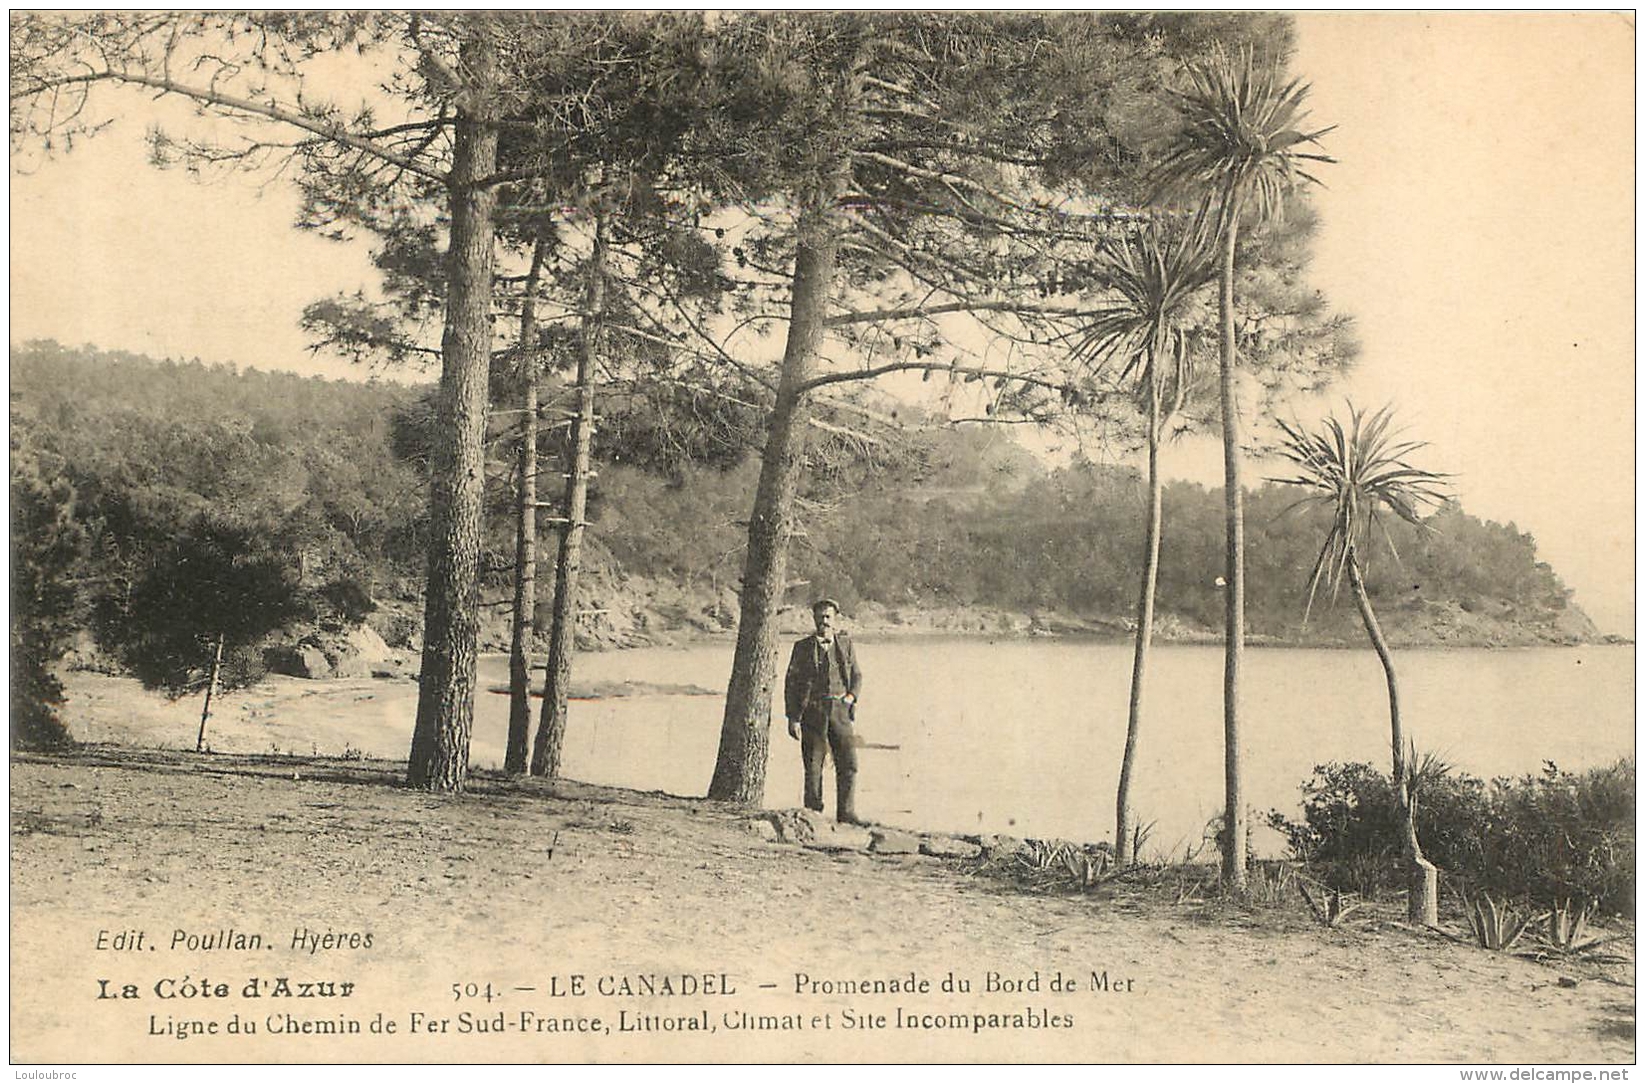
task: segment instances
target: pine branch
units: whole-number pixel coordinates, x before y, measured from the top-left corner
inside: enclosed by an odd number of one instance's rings
[[[9,98],[15,102],[63,87],[108,82],[146,87],[167,94],[174,94],[202,104],[261,117],[314,133],[328,141],[344,145],[442,185],[449,183],[446,174],[403,156],[371,140],[349,132],[340,125],[329,124],[271,103],[262,103],[207,87],[190,86],[169,77],[110,69],[41,80],[10,93]]]
[[[852,152],[854,158],[864,159],[885,166],[902,175],[915,177],[939,183],[953,195],[963,206],[975,210],[971,202],[959,190],[963,188],[1005,206],[1015,206],[1014,201],[974,179],[963,175],[928,169],[914,165],[878,151],[857,150]]]
[[[955,313],[1001,312],[1076,317],[1088,317],[1097,315],[1103,310],[1072,306],[1049,305],[1009,300],[968,300],[942,304],[850,312],[824,318],[825,326],[833,327],[854,324],[930,317]]]
[[[872,379],[892,373],[910,371],[949,372],[979,379],[995,378],[1041,388],[1061,394],[1066,387],[1065,383],[1048,380],[1042,377],[999,369],[974,366],[963,366],[937,361],[902,361],[852,370],[828,373],[813,377],[799,384],[797,391],[804,393],[833,384]]]

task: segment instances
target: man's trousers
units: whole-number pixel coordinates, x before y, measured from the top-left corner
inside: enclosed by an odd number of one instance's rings
[[[807,712],[801,727],[801,749],[805,775],[804,804],[809,809],[819,811],[823,809],[822,778],[827,754],[832,751],[835,767],[837,804],[836,819],[844,821],[856,820],[854,804],[854,781],[857,770],[856,736],[851,721],[851,708],[842,702],[831,700],[824,705]]]

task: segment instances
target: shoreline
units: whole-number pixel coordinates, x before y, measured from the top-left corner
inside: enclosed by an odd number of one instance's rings
[[[728,590],[719,597],[674,583],[634,577],[616,582],[596,581],[580,594],[577,651],[711,644],[735,639],[737,608]],[[889,640],[917,637],[1124,644],[1134,643],[1134,621],[1129,613],[1077,613],[1048,607],[1026,610],[920,603],[900,606],[864,600],[846,607],[841,626],[851,634]],[[1528,613],[1494,601],[1469,608],[1455,602],[1429,601],[1391,608],[1382,618],[1384,635],[1394,649],[1633,646],[1630,636],[1601,633],[1578,607]],[[1364,649],[1369,645],[1357,620],[1339,614],[1303,629],[1300,619],[1277,632],[1247,631],[1246,645],[1253,648]],[[420,651],[421,609],[409,601],[384,601],[364,622],[396,654]],[[1166,612],[1155,617],[1154,645],[1218,646],[1223,642],[1222,629]],[[802,605],[779,608],[773,621],[779,641],[802,637],[812,631],[808,612]],[[485,653],[508,653],[512,630],[497,610],[480,625],[480,650]],[[539,633],[530,649],[533,656],[547,653],[547,635]]]
[[[1058,781],[1066,758],[1052,752],[1072,740],[1086,772],[1113,777],[1124,735],[1124,678],[1131,660],[1126,646],[1045,645],[948,637],[928,640],[905,636],[873,646],[880,688],[862,723],[864,741],[895,744],[897,752],[870,752],[864,811],[889,824],[963,833],[982,830],[1098,842],[1111,834],[1105,799]],[[1425,688],[1442,698],[1427,733],[1461,770],[1483,779],[1537,772],[1546,760],[1585,769],[1595,748],[1623,753],[1631,746],[1631,698],[1624,704],[1615,691],[1634,660],[1631,651],[1578,649],[1502,655],[1456,652],[1411,653],[1410,697]],[[726,641],[583,654],[573,667],[565,771],[578,779],[702,795],[720,732],[733,644]],[[419,687],[410,673],[320,680],[280,676],[214,699],[206,740],[218,751],[405,758]],[[1268,652],[1251,660],[1274,680],[1258,687],[1280,691],[1262,702],[1274,742],[1265,767],[1247,780],[1254,805],[1295,814],[1301,788],[1316,765],[1329,761],[1381,763],[1387,730],[1380,706],[1309,692],[1307,710],[1289,710],[1288,675],[1345,675],[1370,682],[1376,666],[1372,652],[1350,654]],[[1143,754],[1166,759],[1145,772],[1138,800],[1159,823],[1156,842],[1168,853],[1198,841],[1222,791],[1222,768],[1198,722],[1215,715],[1214,674],[1222,666],[1220,651],[1181,648],[1159,652],[1160,673],[1183,678],[1159,686],[1161,707]],[[128,677],[70,674],[66,717],[76,738],[193,749],[200,724],[201,696],[171,702]],[[1469,737],[1482,731],[1457,719],[1518,719],[1509,697],[1493,694],[1478,702],[1454,694],[1476,672],[1489,689],[1525,673],[1597,692],[1579,740],[1540,741],[1534,712],[1511,748]],[[493,653],[480,662],[471,735],[471,767],[502,765],[509,712],[507,656]],[[779,726],[769,732],[768,786],[772,802],[791,804],[800,793],[799,759]],[[1013,696],[977,699],[971,695],[994,659],[1016,685],[1054,690],[1020,717],[1007,705]],[[989,771],[942,765],[946,750],[979,748],[979,741],[1012,766],[1011,787],[988,781]],[[1108,704],[1087,718],[1086,698],[1056,693],[1061,673]],[[1315,740],[1293,741],[1340,707],[1345,723]],[[992,742],[986,717],[1010,718],[1011,739]],[[937,702],[922,690],[933,678],[961,695]],[[540,668],[530,688],[534,716],[543,702]]]
[[[1077,643],[1128,646],[1134,644],[1134,634],[1105,623],[1085,625],[1059,621],[1055,628],[1003,623],[992,627],[976,624],[961,626],[927,622],[869,623],[854,621],[847,615],[841,627],[849,635],[876,640],[995,640],[1011,642]],[[1391,647],[1400,650],[1472,650],[1505,651],[1546,648],[1635,647],[1635,639],[1613,633],[1584,638],[1526,633],[1512,637],[1463,638],[1393,632],[1387,635]],[[598,652],[736,643],[736,630],[681,626],[620,638],[580,636],[576,650]],[[1259,634],[1246,636],[1247,648],[1334,651],[1371,650],[1365,638],[1341,635],[1301,638]],[[1224,641],[1220,633],[1197,629],[1155,632],[1152,646],[1221,647]],[[779,626],[779,640],[804,636],[811,630],[786,623]],[[508,656],[508,647],[493,641],[482,646],[482,656]]]
[[[942,642],[947,641],[1066,644],[1131,647],[1133,639],[1098,633],[1030,635],[985,631],[973,632],[902,627],[860,628],[845,624],[841,630],[865,643],[916,641]],[[1583,648],[1633,648],[1637,644],[1632,639],[1608,638],[1599,640],[1576,642],[1548,641],[1521,643],[1396,642],[1391,645],[1402,652],[1485,651],[1491,653],[1545,650],[1579,650]],[[655,640],[624,643],[579,643],[578,653],[604,654],[648,650],[682,650],[699,647],[735,647],[735,633],[702,633]],[[1280,639],[1246,640],[1247,649],[1334,652],[1372,650],[1367,643],[1344,640],[1324,642],[1298,642]],[[1152,647],[1180,647],[1221,648],[1222,639],[1179,638],[1167,640],[1155,637]],[[509,651],[488,646],[477,654],[480,659],[508,659]],[[543,669],[542,651],[533,651],[533,672]],[[782,640],[805,635],[800,630],[779,633]]]
[[[442,799],[401,786],[395,765],[368,759],[207,755],[114,746],[13,757],[13,941],[20,989],[95,988],[98,975],[150,985],[163,976],[233,976],[225,1001],[188,1005],[203,1020],[291,1008],[239,1000],[247,974],[353,982],[354,1001],[331,1007],[363,1021],[445,1011],[491,1020],[495,1004],[452,1005],[452,983],[497,984],[511,1019],[521,1009],[617,1017],[617,1008],[690,1017],[723,1005],[702,990],[656,1001],[600,1001],[596,976],[724,975],[737,1000],[722,1006],[756,1015],[806,1014],[803,1035],[721,1028],[663,1035],[590,1028],[548,1036],[514,1029],[433,1043],[420,1056],[478,1061],[775,1061],[835,1061],[1047,1060],[1092,1063],[1179,1061],[1616,1062],[1634,1058],[1632,994],[1606,964],[1532,959],[1477,949],[1451,915],[1438,933],[1410,928],[1397,900],[1366,905],[1331,930],[1310,919],[1296,891],[1236,903],[1216,897],[1213,871],[1162,869],[1080,888],[1044,880],[1033,864],[944,851],[939,839],[912,853],[844,845],[852,840],[780,838],[802,815],[590,784],[477,776],[467,794]],[[100,1004],[98,1044],[88,1050],[79,1005],[42,994],[13,1004],[14,1055],[29,1061],[153,1059],[152,1004],[142,1000]],[[363,1028],[325,1041],[272,1029],[250,1041],[199,1029],[165,1051],[188,1061],[403,1061],[408,1048]],[[835,998],[794,991],[796,976],[911,977],[910,990]],[[842,1013],[892,1015],[898,1007],[935,1018],[964,1013],[963,1029],[845,1030]],[[261,941],[258,958],[177,947],[177,932],[230,930]],[[587,1000],[543,1001],[550,977],[588,976]],[[99,937],[143,933],[154,952],[111,958]],[[1067,1025],[1053,1030],[1009,1023],[1028,1008],[1055,1006]],[[321,956],[289,943],[294,929],[339,933]],[[1050,994],[1052,977],[1079,976],[1079,989]],[[953,977],[971,980],[966,992],[941,987]],[[811,1025],[811,1014],[832,1013],[832,1026]]]

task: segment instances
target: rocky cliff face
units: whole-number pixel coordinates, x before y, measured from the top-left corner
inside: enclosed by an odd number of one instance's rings
[[[1387,622],[1391,627],[1390,637],[1396,644],[1418,646],[1516,647],[1546,645],[1569,645],[1602,642],[1606,639],[1583,611],[1573,604],[1556,611],[1527,612],[1505,603],[1490,601],[1467,607],[1453,601],[1426,601],[1416,607],[1396,613]]]

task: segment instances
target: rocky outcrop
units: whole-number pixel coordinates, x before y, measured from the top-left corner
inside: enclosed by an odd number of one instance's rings
[[[366,624],[330,632],[319,631],[311,633],[293,643],[272,645],[264,650],[264,660],[271,672],[295,677],[313,679],[380,676],[385,677],[402,676],[410,672],[414,664],[409,652],[392,649],[372,625]]]
[[[324,653],[316,644],[303,642],[291,644],[280,644],[265,648],[263,654],[265,664],[272,673],[307,679],[321,679],[333,676],[332,668]]]
[[[919,847],[920,853],[933,857],[948,859],[970,860],[980,858],[983,850],[978,844],[964,838],[935,835],[928,835],[921,839]]]
[[[365,625],[371,628],[388,646],[411,656],[419,656],[421,649],[422,610],[415,603],[403,601],[379,601],[378,606],[365,618]]]
[[[951,860],[974,860],[988,855],[989,851],[972,837],[920,832],[881,825],[841,825],[825,814],[805,809],[766,810],[748,820],[746,829],[760,838],[830,852],[859,852],[888,856],[921,856]],[[996,843],[995,853],[1004,853],[1004,848]],[[986,837],[989,841],[1002,840],[1007,837]],[[1017,847],[1022,847],[1021,841],[1011,841]]]
[[[1425,600],[1393,610],[1382,620],[1390,642],[1396,646],[1521,647],[1575,645],[1602,642],[1606,639],[1583,610],[1573,604],[1556,610],[1531,610],[1498,599]],[[1350,637],[1343,642],[1354,645],[1364,642],[1362,638]]]
[[[871,836],[867,828],[836,823],[832,818],[808,809],[786,809],[762,813],[753,819],[771,824],[779,841],[827,851],[865,851],[871,842]]]
[[[734,631],[737,612],[737,596],[726,587],[716,591],[708,585],[692,586],[640,576],[629,576],[603,566],[579,578],[577,608],[579,612],[575,640],[576,650],[583,651],[644,646],[664,646],[714,638]],[[500,653],[509,650],[512,635],[511,616],[501,595],[481,613],[480,650]],[[552,585],[539,582],[539,621],[543,629],[533,642],[533,651],[540,655],[548,649],[548,617],[544,600],[552,597]]]
[[[922,840],[919,835],[890,828],[876,828],[870,832],[869,851],[878,854],[915,854],[922,852]]]
[[[1027,848],[1025,841],[1019,838],[1005,835],[988,834],[970,838],[977,844],[982,858],[990,860],[1010,857],[1020,852],[1025,852]]]

